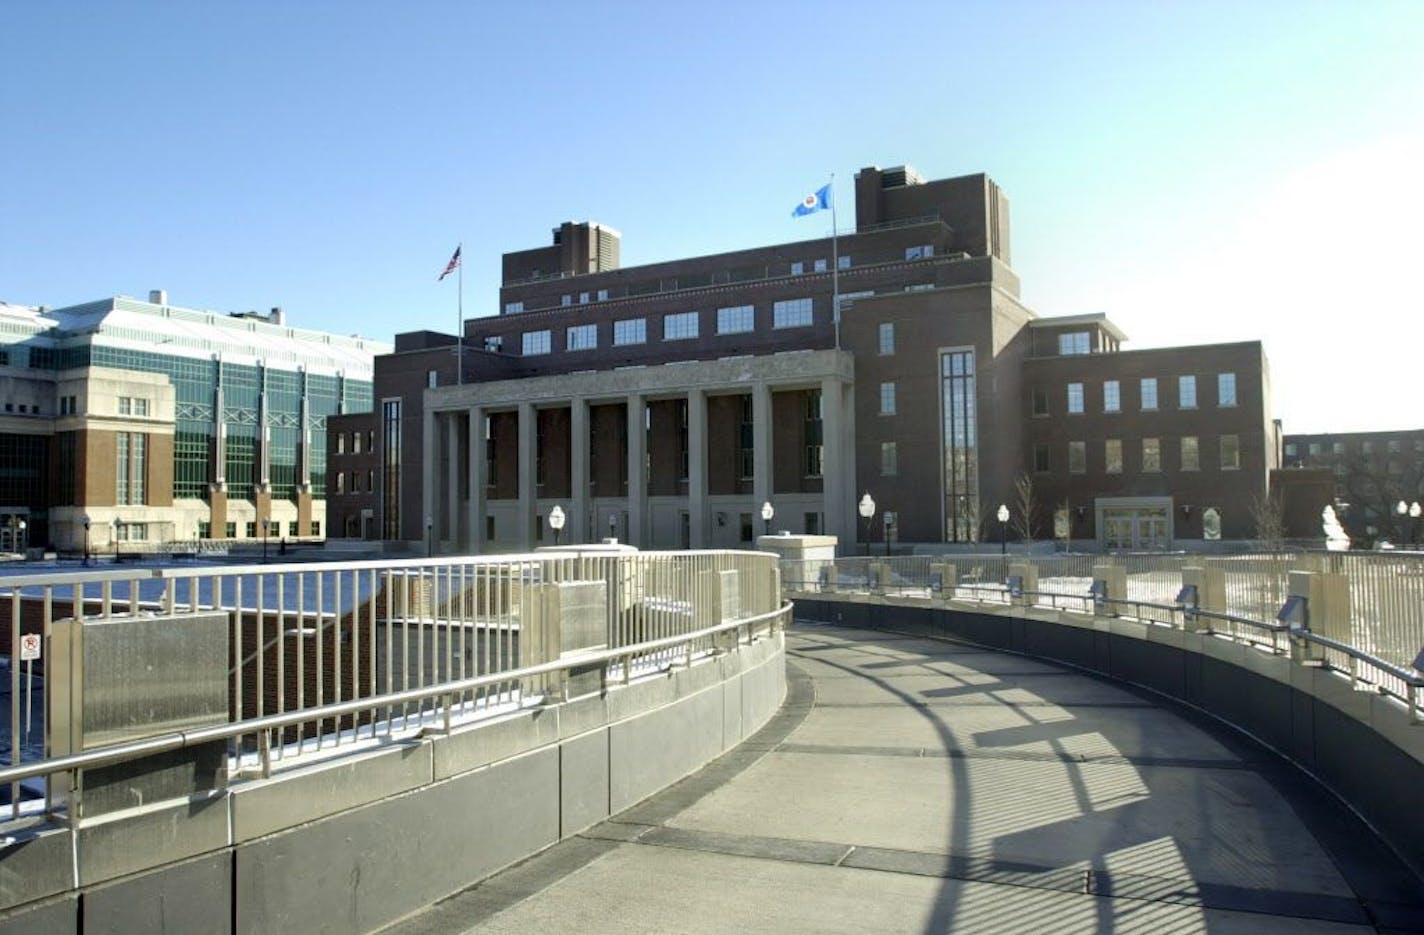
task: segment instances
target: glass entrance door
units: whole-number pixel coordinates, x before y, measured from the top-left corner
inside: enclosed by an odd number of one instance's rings
[[[1146,550],[1167,549],[1171,543],[1167,507],[1114,507],[1103,509],[1104,546],[1109,549],[1132,550]]]

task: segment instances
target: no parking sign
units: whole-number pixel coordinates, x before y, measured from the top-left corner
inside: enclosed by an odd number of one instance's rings
[[[41,658],[41,636],[37,634],[23,634],[20,639],[20,661],[31,661]]]

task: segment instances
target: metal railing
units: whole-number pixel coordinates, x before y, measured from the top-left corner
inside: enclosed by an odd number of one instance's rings
[[[1424,649],[1424,554],[1326,551],[1224,556],[1150,553],[1138,555],[1030,555],[864,556],[831,560],[782,561],[782,576],[787,592],[812,595],[829,591],[1000,604],[1019,603],[1051,609],[1090,613],[1104,605],[1111,613],[1149,623],[1196,630],[1276,653],[1287,653],[1293,640],[1313,650],[1300,653],[1309,662],[1342,672],[1356,685],[1365,685],[1405,702],[1412,720],[1420,720],[1419,688],[1424,685],[1424,675],[1411,665]],[[1276,618],[1288,594],[1290,571],[1310,571],[1344,575],[1348,583],[1347,621],[1330,620],[1330,635],[1307,628],[1291,628]],[[1185,568],[1202,567],[1221,571],[1225,587],[1225,609],[1205,609],[1176,602]],[[1126,595],[1117,598],[1092,595],[1094,565],[1116,565],[1126,573]],[[1030,564],[1037,570],[1037,587],[1011,593],[1008,583],[1010,564]],[[932,566],[953,565],[955,582],[937,587]]]
[[[8,606],[9,626],[0,625],[0,652],[16,660],[37,635],[45,642],[40,661],[10,665],[9,748],[0,782],[9,792],[9,819],[41,806],[23,803],[23,780],[217,739],[231,740],[229,774],[270,773],[276,763],[343,746],[483,717],[536,701],[548,687],[538,676],[575,666],[602,665],[602,679],[628,680],[711,651],[718,632],[770,620],[785,612],[776,583],[776,556],[764,553],[710,551],[671,553],[551,552],[499,558],[465,557],[393,561],[109,569],[0,577],[0,613]],[[123,749],[78,750],[56,760],[47,725],[27,732],[22,721],[54,708],[45,692],[72,689],[68,660],[50,658],[49,637],[64,619],[121,624],[214,610],[227,616],[227,724],[119,745]],[[538,585],[597,581],[607,599],[595,643],[572,661],[542,658],[549,640],[533,630]],[[735,572],[737,601],[726,606],[718,573]],[[36,674],[42,687],[21,718],[25,688]],[[62,808],[44,785],[45,811]],[[707,610],[722,607],[716,620]]]

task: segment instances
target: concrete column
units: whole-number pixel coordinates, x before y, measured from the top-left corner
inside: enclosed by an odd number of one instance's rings
[[[773,487],[772,456],[773,432],[772,403],[770,386],[764,383],[753,385],[752,398],[753,418],[753,505],[754,523],[760,521],[760,509],[764,502],[773,501],[774,494]],[[778,506],[772,502],[773,508]]]
[[[585,398],[576,397],[571,400],[570,435],[571,507],[566,520],[565,541],[572,543],[585,541],[589,527],[590,459],[589,403]]]
[[[640,394],[630,394],[626,401],[626,412],[628,437],[627,450],[627,500],[628,516],[627,542],[643,549],[647,545],[646,528],[646,509],[647,471],[646,467],[647,437],[646,423],[647,409],[645,397]]]
[[[442,491],[437,489],[437,485],[440,481],[437,459],[437,426],[436,413],[427,406],[423,409],[422,432],[422,505],[421,516],[416,518],[417,537],[420,541],[423,553],[426,544],[426,517],[434,518],[436,511],[435,506]],[[409,522],[404,525],[409,529]]]
[[[845,442],[845,420],[844,387],[838,379],[828,378],[821,382],[823,460],[823,510],[825,518],[824,534],[837,536],[842,543],[851,543],[853,552],[855,526],[846,524],[848,505],[859,496],[853,492],[854,476],[846,467],[854,448]]]
[[[459,418],[456,412],[445,413],[447,439],[446,446],[448,459],[447,470],[447,481],[448,489],[444,504],[445,508],[445,538],[448,542],[447,550],[455,552],[461,551],[462,539],[460,532],[460,513],[462,505],[460,495]]]
[[[469,429],[467,441],[467,452],[470,494],[468,504],[468,539],[472,553],[480,554],[486,550],[487,544],[485,535],[487,503],[486,495],[487,473],[485,428],[486,412],[482,407],[474,406],[468,410]]]
[[[688,482],[688,508],[690,516],[690,544],[693,549],[708,548],[707,509],[708,486],[707,465],[707,442],[708,426],[706,396],[705,391],[696,388],[688,393],[688,445],[689,459]]]
[[[1127,585],[1126,570],[1122,566],[1106,563],[1097,563],[1092,566],[1092,578],[1094,582],[1102,581],[1106,585],[1103,595],[1106,600],[1101,603],[1094,601],[1094,612],[1095,616],[1118,616],[1123,605],[1110,602],[1126,600],[1127,594]]]
[[[519,543],[522,550],[529,551],[534,547],[533,525],[536,513],[537,412],[533,403],[526,402],[519,405],[518,414],[519,453],[518,458],[519,469],[518,534],[515,540]]]

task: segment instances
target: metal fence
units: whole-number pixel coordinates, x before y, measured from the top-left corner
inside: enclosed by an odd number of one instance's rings
[[[1424,646],[1424,554],[1303,551],[1222,556],[1146,553],[1142,554],[1018,556],[992,553],[979,555],[861,557],[782,562],[783,579],[789,592],[875,591],[884,595],[1008,603],[1010,564],[1029,564],[1037,570],[1038,586],[1024,596],[1031,605],[1092,612],[1094,567],[1107,564],[1124,570],[1127,593],[1111,602],[1122,615],[1172,626],[1190,626],[1282,653],[1288,646],[1287,627],[1276,620],[1289,591],[1289,574],[1296,570],[1343,575],[1348,599],[1325,620],[1314,610],[1312,628],[1299,637],[1311,646],[1312,659],[1409,702],[1412,711],[1421,673],[1412,667]],[[1225,607],[1190,615],[1176,600],[1189,566],[1221,570],[1225,586]],[[935,565],[951,565],[954,585],[936,590]]]
[[[128,568],[0,577],[0,608],[8,607],[8,625],[0,624],[0,660],[8,660],[9,713],[3,774],[11,820],[24,812],[64,807],[52,784],[33,782],[49,773],[37,759],[87,752],[55,748],[56,725],[43,724],[43,712],[63,709],[53,694],[74,691],[76,661],[50,652],[51,636],[69,620],[123,626],[217,610],[227,618],[228,773],[269,773],[276,765],[342,746],[477,718],[531,703],[553,685],[546,675],[560,669],[558,640],[534,630],[542,585],[594,581],[604,598],[603,619],[580,659],[601,652],[600,678],[624,681],[705,653],[718,646],[715,628],[727,622],[770,620],[782,611],[775,555],[727,551],[652,553],[571,551],[498,558],[449,558],[379,562]]]

